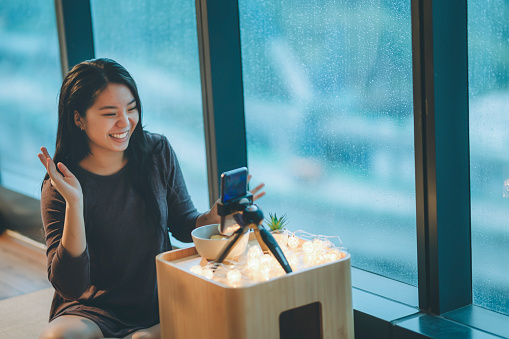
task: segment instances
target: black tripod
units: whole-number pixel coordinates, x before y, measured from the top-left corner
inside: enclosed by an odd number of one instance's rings
[[[250,229],[254,230],[256,238],[263,252],[267,253],[271,252],[287,274],[293,271],[279,245],[272,235],[260,224],[263,220],[263,213],[259,207],[252,203],[252,194],[248,193],[246,196],[229,203],[218,203],[218,213],[221,218],[221,232],[224,232],[225,217],[231,214],[240,227],[232,235],[226,245],[216,259],[215,262],[219,264],[223,262],[226,257],[242,235]],[[243,216],[239,215],[241,211]]]

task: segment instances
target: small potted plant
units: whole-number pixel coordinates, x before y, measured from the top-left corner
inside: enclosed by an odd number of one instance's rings
[[[276,213],[269,213],[269,217],[265,219],[266,226],[269,228],[271,233],[276,240],[280,246],[286,246],[288,239],[288,233],[286,229],[286,226],[288,222],[286,213],[279,218]]]

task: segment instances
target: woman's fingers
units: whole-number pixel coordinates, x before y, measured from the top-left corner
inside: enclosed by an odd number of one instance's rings
[[[39,153],[38,152],[38,157],[40,161],[45,167],[47,170],[47,159],[43,154]]]
[[[264,189],[262,188],[266,185],[263,183],[260,184],[253,189],[252,189],[249,191],[253,194],[255,194],[262,189]]]
[[[52,157],[48,157],[47,159],[46,157],[47,162],[47,166],[48,174],[53,177],[54,176],[58,174],[57,169],[56,171],[56,166],[54,162],[51,158]]]
[[[45,167],[47,171],[47,172],[51,179],[52,185],[55,185],[55,181],[63,177],[58,172],[55,164],[53,160],[45,147],[41,147],[42,154],[40,153],[39,152],[38,156],[41,162]]]
[[[72,173],[63,163],[60,162],[57,164],[58,168],[65,177],[74,177],[74,175]]]
[[[47,172],[50,178],[51,185],[54,187],[57,187],[58,185],[59,184],[55,181],[58,181],[59,177],[55,175],[55,172],[57,172],[54,164],[51,158],[46,158],[46,166]],[[58,175],[60,174],[56,173]]]
[[[265,195],[265,192],[262,192],[253,196],[253,201],[255,201],[259,199]]]
[[[263,183],[261,183],[249,192],[253,194],[253,201],[254,201],[260,198],[265,195],[265,192],[263,191],[259,193],[258,192],[263,189],[263,187],[266,185]],[[247,178],[247,182],[249,183],[252,177],[252,176],[250,173]]]
[[[52,157],[50,156],[49,153],[45,147],[41,147],[42,154],[45,156],[43,157],[50,158]]]
[[[40,153],[39,152],[38,156],[40,160],[45,166],[50,177],[54,178],[54,176],[59,175],[57,168],[52,158],[45,147],[41,147],[42,154]],[[70,174],[70,172],[65,165],[59,163],[58,169],[63,173],[62,168],[59,166],[62,165]]]
[[[57,188],[60,187],[63,182],[63,178],[61,174],[57,171],[56,167],[52,159],[51,158],[47,158],[47,170],[49,177],[50,177],[52,186],[56,187],[59,191],[61,191]]]
[[[265,195],[265,192],[261,190],[262,190],[265,185],[264,183],[261,183],[253,189],[249,191],[253,194],[253,201],[254,201],[260,198]],[[260,191],[262,191],[259,194],[258,192]]]
[[[38,157],[41,162],[45,167],[48,172],[49,170],[48,166],[49,160],[52,160],[50,155],[45,147],[41,147],[41,152],[43,153],[38,153]]]

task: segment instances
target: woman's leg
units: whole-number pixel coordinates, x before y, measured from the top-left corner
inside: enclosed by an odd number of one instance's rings
[[[124,338],[125,339],[160,339],[161,335],[160,330],[160,323],[149,328],[139,330],[131,334]]]
[[[91,320],[83,317],[72,315],[64,315],[56,318],[47,325],[39,336],[39,339],[72,339],[76,338],[91,339],[103,338],[102,332],[97,324]]]

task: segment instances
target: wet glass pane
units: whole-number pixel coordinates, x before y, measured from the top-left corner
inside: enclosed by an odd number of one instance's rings
[[[412,78],[410,1],[293,0],[257,1],[240,0],[240,19],[249,167],[252,174],[266,182],[267,195],[260,204],[266,213],[288,214],[290,231],[302,230],[318,235],[338,235],[351,253],[354,266],[417,286],[416,221]]]
[[[470,125],[471,220],[472,234],[472,267],[473,299],[475,304],[500,312],[509,314],[509,262],[507,258],[509,252],[509,86],[509,2],[502,0],[485,1],[479,0],[469,0],[467,4],[468,12],[469,117]]]
[[[56,26],[54,0],[20,0],[18,1],[2,1],[0,8],[0,165],[0,185],[32,197],[39,198],[41,184],[46,171],[37,158],[37,154],[41,146],[46,146],[52,155],[54,153],[58,113],[57,115],[58,92],[61,84],[61,73],[57,30]]]
[[[91,0],[94,40],[96,57],[106,57],[114,59],[125,67],[131,74],[137,83],[143,106],[143,123],[146,130],[163,134],[167,137],[177,154],[182,168],[188,189],[196,206],[200,211],[209,207],[202,107],[201,86],[194,1],[190,0],[180,1],[161,0],[153,1],[121,0],[101,1]]]

